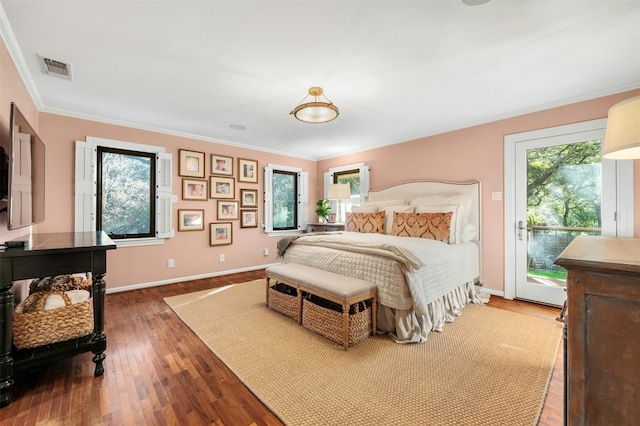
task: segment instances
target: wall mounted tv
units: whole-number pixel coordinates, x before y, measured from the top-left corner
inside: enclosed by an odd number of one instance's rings
[[[2,199],[7,201],[8,227],[11,230],[32,225],[44,221],[45,181],[45,145],[19,110],[16,104],[11,102],[8,142],[4,144],[6,148],[6,154],[2,160],[3,185],[0,189]]]

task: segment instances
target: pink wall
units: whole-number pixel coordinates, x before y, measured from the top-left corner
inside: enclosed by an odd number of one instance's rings
[[[385,147],[319,161],[317,178],[320,182],[323,174],[331,167],[365,161],[371,168],[371,189],[381,189],[395,184],[413,180],[430,180],[460,181],[477,180],[481,182],[482,194],[482,219],[483,277],[486,288],[504,291],[504,207],[502,201],[491,201],[491,192],[503,192],[504,135],[517,133],[606,117],[610,106],[622,100],[640,94],[640,90],[623,93],[498,121]],[[636,237],[640,237],[640,160],[634,162],[635,214],[634,228]]]
[[[275,258],[277,238],[268,238],[261,228],[240,228],[238,219],[233,221],[233,244],[222,246],[209,246],[208,223],[216,220],[216,201],[185,201],[181,199],[182,179],[178,175],[178,150],[183,149],[204,152],[208,169],[211,154],[230,156],[236,161],[238,157],[258,160],[260,170],[268,163],[300,167],[309,172],[310,200],[315,199],[316,178],[316,162],[213,143],[45,113],[40,116],[40,136],[47,145],[46,172],[47,189],[46,198],[46,221],[38,226],[38,232],[68,232],[74,230],[74,165],[75,141],[91,136],[135,143],[162,146],[173,155],[173,193],[178,196],[180,202],[173,204],[175,238],[167,239],[162,246],[127,247],[108,252],[108,270],[106,278],[108,288],[134,285],[203,275],[218,274],[233,270],[254,269],[260,266],[277,262]],[[205,209],[205,231],[177,232],[177,209]],[[259,222],[262,222],[263,180],[261,173],[258,184],[236,183],[236,200],[241,188],[258,189]],[[175,268],[167,268],[167,259],[175,259]],[[219,254],[225,254],[225,262],[219,262]],[[262,251],[269,248],[270,255],[265,257]]]
[[[27,90],[4,44],[0,41],[0,140],[6,153],[8,147],[10,112],[10,103],[14,101],[30,124],[38,132],[38,120],[39,116],[38,111]],[[0,213],[0,243],[12,239],[28,234],[31,228],[29,227],[11,231],[7,231],[7,213]],[[7,202],[0,202],[0,208],[4,208]]]

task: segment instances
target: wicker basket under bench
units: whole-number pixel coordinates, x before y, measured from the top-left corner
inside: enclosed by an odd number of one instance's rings
[[[303,265],[290,263],[269,267],[266,271],[266,294],[267,306],[296,320],[305,327],[337,343],[343,344],[345,350],[350,346],[357,344],[376,332],[377,289],[375,285],[366,281]],[[338,310],[333,308],[332,303],[342,308]],[[272,286],[271,280],[276,281]]]

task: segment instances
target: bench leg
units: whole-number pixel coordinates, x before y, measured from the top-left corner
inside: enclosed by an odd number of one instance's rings
[[[349,338],[349,310],[350,306],[348,305],[346,301],[345,302],[344,300],[342,310],[343,308],[343,342],[344,350],[348,350]]]
[[[302,290],[298,285],[297,289],[297,293],[298,311],[298,322],[301,326],[302,322],[302,313],[303,301],[302,294]]]
[[[270,277],[268,276],[266,276],[266,303],[268,308],[269,306],[269,293],[270,281]]]
[[[377,299],[376,295],[374,295],[372,301],[372,330],[371,335],[376,337],[377,333]]]

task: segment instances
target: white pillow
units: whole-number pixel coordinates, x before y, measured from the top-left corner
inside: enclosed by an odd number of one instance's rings
[[[379,207],[386,206],[405,205],[407,204],[404,199],[400,198],[398,199],[387,200],[373,201],[367,201],[363,202],[361,206],[375,206]]]
[[[414,212],[414,206],[406,205],[396,205],[394,206],[386,206],[382,208],[385,212],[385,234],[392,235],[393,217],[393,212],[410,213]]]
[[[462,223],[462,228],[460,232],[461,240],[461,242],[468,242],[472,241],[477,238],[476,236],[477,232],[477,228],[474,224],[467,222],[466,223]]]
[[[422,197],[411,200],[410,204],[413,205],[432,206],[456,204],[459,205],[458,213],[460,216],[458,220],[460,222],[469,222],[469,212],[471,211],[472,201],[471,197],[460,195],[436,195],[434,196]]]
[[[351,212],[356,213],[370,213],[377,212],[379,209],[377,205],[370,205],[366,206],[364,205],[362,206],[352,206],[351,208]]]
[[[456,244],[460,243],[460,235],[461,225],[459,220],[460,216],[458,213],[459,209],[459,204],[447,204],[443,205],[415,205],[415,213],[437,213],[441,212],[443,213],[452,212],[450,230],[450,244]]]

